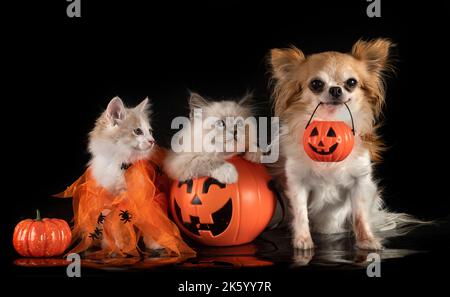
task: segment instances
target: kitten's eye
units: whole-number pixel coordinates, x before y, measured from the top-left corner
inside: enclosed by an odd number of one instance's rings
[[[149,131],[150,135],[151,134],[153,133],[153,129],[150,128]]]
[[[324,82],[318,79],[315,79],[311,81],[309,86],[312,91],[316,92],[320,92],[322,91],[324,86]]]
[[[346,82],[346,86],[351,89],[355,87],[357,84],[358,83],[356,79],[352,78],[348,79]]]
[[[225,122],[223,120],[219,120],[216,122],[216,126],[220,128],[226,127],[225,126]]]
[[[133,130],[134,134],[137,135],[143,135],[143,133],[142,129],[138,128],[137,128]]]

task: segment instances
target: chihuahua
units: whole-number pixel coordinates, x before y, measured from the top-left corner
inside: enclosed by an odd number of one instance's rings
[[[350,53],[324,52],[307,56],[298,48],[272,49],[269,60],[272,69],[274,109],[281,122],[280,139],[282,169],[278,179],[283,185],[292,213],[293,245],[299,249],[310,249],[314,246],[310,231],[327,234],[345,232],[353,228],[357,248],[369,250],[378,250],[382,248],[381,240],[375,236],[375,232],[391,229],[415,221],[412,217],[402,213],[391,213],[384,208],[378,187],[373,177],[373,161],[379,161],[383,145],[377,133],[382,109],[385,102],[385,91],[384,78],[386,73],[392,70],[389,57],[392,44],[388,39],[376,39],[371,41],[358,40],[353,46]],[[340,162],[323,163],[311,160],[300,145],[307,124],[313,112],[320,103],[315,119],[322,120],[344,121],[351,127],[351,120],[345,103],[353,115],[356,134],[354,148],[348,157]]]

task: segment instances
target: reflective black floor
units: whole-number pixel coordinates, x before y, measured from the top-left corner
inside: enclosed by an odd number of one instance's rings
[[[449,220],[444,220],[435,224],[418,228],[403,236],[397,236],[393,233],[381,233],[377,235],[383,239],[385,249],[372,254],[374,252],[355,249],[353,237],[349,234],[326,236],[314,234],[313,238],[316,246],[314,250],[301,251],[293,249],[290,242],[290,235],[287,229],[277,229],[265,232],[253,242],[245,245],[230,247],[207,247],[193,244],[198,254],[193,258],[164,258],[156,257],[97,260],[82,260],[82,266],[88,274],[100,275],[102,271],[110,273],[118,272],[140,272],[160,270],[178,271],[215,270],[225,270],[241,268],[275,268],[281,270],[288,270],[312,267],[322,270],[351,269],[361,269],[367,266],[376,257],[383,263],[401,263],[400,259],[407,262],[411,258],[411,263],[415,261],[414,255],[421,255],[421,259],[441,253],[443,256],[449,250],[450,228]],[[64,259],[30,259],[16,258],[13,263],[13,270],[18,275],[28,275],[39,274],[43,271],[50,275],[57,275],[61,273],[61,267],[66,267],[67,263]]]
[[[387,238],[384,242],[385,249],[374,254],[356,249],[351,235],[331,236],[312,235],[316,245],[313,251],[295,251],[291,246],[289,233],[285,228],[265,232],[251,244],[233,247],[216,248],[212,247],[196,246],[197,256],[189,259],[152,257],[144,258],[112,259],[99,261],[82,260],[80,280],[75,280],[67,276],[67,262],[62,259],[26,259],[13,257],[6,275],[16,283],[29,285],[22,286],[20,291],[29,290],[34,294],[37,288],[60,288],[59,290],[51,289],[56,293],[69,289],[73,295],[85,296],[87,291],[92,295],[104,295],[109,291],[116,295],[131,296],[133,291],[159,293],[155,296],[209,296],[213,295],[260,296],[299,296],[306,291],[318,294],[334,294],[342,292],[360,295],[359,289],[375,294],[383,294],[397,292],[403,296],[411,292],[438,290],[445,289],[449,278],[447,267],[450,267],[449,251],[450,225],[448,220],[440,224],[419,228],[404,236]],[[225,284],[236,283],[267,282],[271,287],[270,291],[224,291]],[[214,286],[210,293],[196,291],[192,292],[181,291],[179,287],[206,283]],[[379,277],[370,277],[368,272],[374,256],[379,258]],[[378,234],[384,236],[390,234]]]

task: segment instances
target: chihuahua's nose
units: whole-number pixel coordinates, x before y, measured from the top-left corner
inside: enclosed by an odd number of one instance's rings
[[[149,139],[148,141],[151,146],[153,146],[155,142],[154,139]]]
[[[333,86],[335,87],[330,87],[329,90],[330,95],[334,98],[332,99],[338,99],[342,94],[342,88],[337,86]]]

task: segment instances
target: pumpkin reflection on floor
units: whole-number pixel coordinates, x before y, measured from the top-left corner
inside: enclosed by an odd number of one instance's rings
[[[274,264],[273,262],[257,256],[256,254],[258,250],[255,244],[250,243],[250,244],[228,247],[205,247],[198,251],[197,257],[189,259],[177,265],[177,267],[184,268],[229,268],[252,267],[270,266]]]
[[[118,258],[90,259],[81,259],[81,266],[85,268],[89,268],[111,270],[148,269],[174,264],[179,262],[186,261],[186,257],[167,257],[163,258],[157,257],[133,257],[125,258],[122,257]],[[67,266],[72,263],[72,262],[62,258],[21,258],[15,260],[14,263],[16,266],[27,267],[58,267]]]
[[[109,270],[129,270],[150,269],[165,266],[174,265],[178,268],[188,269],[191,268],[226,268],[255,267],[268,266],[273,265],[273,262],[256,256],[257,248],[255,244],[247,244],[247,245],[228,247],[202,247],[197,257],[190,258],[182,257],[140,257],[118,258],[92,259],[84,259],[81,261],[82,267],[89,268]],[[69,265],[71,262],[61,258],[21,258],[14,261],[14,265],[25,267],[59,267]]]
[[[65,260],[67,259],[59,258],[19,258],[14,261],[14,265],[25,267],[57,267],[66,266],[70,264],[72,262]]]
[[[259,259],[254,256],[227,256],[225,257],[212,257],[198,258],[191,260],[189,260],[181,264],[180,267],[185,268],[228,268],[251,267],[256,267],[269,266],[273,265],[273,262],[265,260]]]

